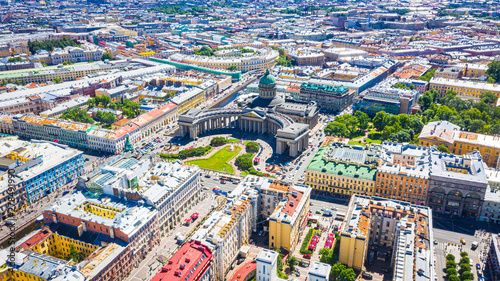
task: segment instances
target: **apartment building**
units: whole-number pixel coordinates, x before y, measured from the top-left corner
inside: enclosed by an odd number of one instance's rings
[[[348,267],[360,270],[364,269],[364,263],[370,255],[375,259],[382,259],[393,271],[393,279],[398,281],[409,280],[423,281],[437,278],[433,261],[434,257],[432,224],[432,213],[429,208],[394,200],[357,195],[352,195],[346,215],[341,227],[339,261]]]
[[[69,46],[63,49],[57,49],[50,53],[50,61],[54,64],[61,64],[65,62],[79,62],[100,61],[102,58],[103,50],[92,44],[87,43],[82,45],[79,47],[75,47]]]
[[[500,235],[496,234],[492,234],[491,239],[491,245],[489,245],[489,251],[487,255],[487,259],[486,263],[491,273],[492,281],[496,281],[500,280],[500,273],[499,275],[500,269]]]
[[[131,251],[126,264],[133,265],[138,265],[144,258],[147,252],[152,250],[159,240],[159,227],[157,219],[157,210],[152,210],[141,203],[123,199],[105,194],[98,194],[79,191],[63,197],[43,211],[44,223],[54,225],[50,227],[56,228],[60,225],[64,225],[75,232],[82,233],[89,233],[86,235],[99,235],[108,236],[112,239],[116,239],[125,243],[127,250]]]
[[[117,197],[136,202],[142,201],[148,206],[152,206],[157,212],[158,229],[160,236],[163,236],[181,222],[182,215],[186,213],[194,204],[198,202],[200,194],[200,169],[196,166],[183,165],[179,162],[156,162],[150,159],[137,160],[134,158],[123,158],[123,159],[111,165],[102,167],[99,173],[90,179],[87,185],[93,191]],[[141,193],[136,193],[140,186]]]
[[[365,195],[373,195],[375,188],[378,156],[376,151],[364,150],[357,148],[343,147],[337,144],[332,144],[321,147],[311,161],[306,169],[306,173],[305,184],[320,192],[327,193],[334,193],[344,195],[362,194]]]
[[[453,66],[449,67],[443,67],[435,71],[434,76],[435,78],[454,79],[460,79],[462,76],[462,68],[456,66]]]
[[[468,218],[479,218],[481,213],[486,191],[487,191],[488,183],[485,171],[487,167],[483,161],[479,152],[475,152],[459,156],[441,153],[435,149],[430,153],[431,169],[429,189],[426,205],[430,207],[434,212],[453,215]]]
[[[43,198],[47,195],[57,190],[62,186],[71,182],[84,173],[84,165],[83,152],[67,147],[69,146],[43,141],[33,140],[29,142],[17,140],[0,140],[0,159],[3,168],[9,169],[13,169],[19,177],[15,179],[18,187],[24,189],[24,191],[18,190],[15,200],[20,209],[24,207]],[[8,194],[5,192],[8,186],[8,179],[6,174],[4,174],[0,183],[2,192],[6,199]],[[7,211],[7,200],[2,200],[0,207],[1,211]]]
[[[22,98],[4,101],[0,102],[0,112],[4,113],[17,114],[23,114],[27,113],[38,114],[41,112],[51,109],[53,106],[52,104],[44,100],[38,95],[33,95],[33,96]]]
[[[457,96],[463,99],[470,99],[479,100],[481,94],[487,92],[491,92],[495,94],[500,97],[500,85],[474,81],[469,81],[454,79],[436,78],[432,78],[429,83],[429,89],[435,89],[439,94],[439,98],[444,97],[447,91],[452,90],[457,93]]]
[[[463,75],[463,77],[477,78],[482,77],[488,77],[487,70],[488,72],[488,65],[486,64],[465,63],[464,63],[459,63],[455,66],[461,68]]]
[[[159,272],[150,281],[174,280],[197,281],[210,281],[213,271],[214,260],[211,249],[198,241],[191,240],[183,244],[168,261],[163,266]]]
[[[311,188],[295,185],[288,190],[288,195],[280,202],[279,202],[274,211],[268,218],[269,224],[269,244],[270,248],[285,249],[288,251],[292,251],[298,244],[303,230],[307,221],[307,217],[309,213],[309,203]]]
[[[293,59],[294,60],[296,65],[301,66],[313,65],[316,66],[322,66],[324,62],[324,58],[325,56],[323,53],[316,49],[310,48],[299,48],[301,49],[296,49],[289,52],[287,56],[289,59]]]
[[[53,225],[53,230],[46,226],[40,230],[34,231],[17,244],[16,250],[17,254],[34,252],[39,254],[45,258],[52,258],[59,259],[68,257],[72,252],[72,250],[77,251],[86,262],[79,269],[75,271],[85,277],[85,280],[99,281],[116,280],[120,280],[126,276],[132,269],[125,264],[130,260],[130,253],[121,241],[114,239],[106,239],[105,245],[94,245],[95,241],[72,231],[67,227],[59,225]],[[73,262],[79,262],[78,260]]]
[[[468,154],[477,150],[480,154],[485,164],[492,168],[500,168],[499,162],[500,150],[500,137],[476,133],[465,132],[458,126],[446,121],[437,121],[431,122],[424,126],[419,137],[419,144],[427,146],[436,146],[443,145],[447,147],[451,153],[458,155]]]

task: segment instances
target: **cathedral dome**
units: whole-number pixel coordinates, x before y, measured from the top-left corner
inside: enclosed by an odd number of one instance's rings
[[[276,80],[274,76],[272,76],[269,70],[270,69],[267,69],[264,75],[264,77],[263,75],[259,81],[259,84],[265,85],[263,84],[270,85],[275,84],[276,82]]]

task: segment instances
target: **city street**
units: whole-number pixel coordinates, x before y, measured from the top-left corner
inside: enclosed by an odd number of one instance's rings
[[[180,246],[175,239],[175,234],[179,232],[186,234],[193,230],[197,225],[209,212],[215,205],[216,196],[210,192],[202,192],[200,201],[188,211],[185,214],[181,221],[182,222],[194,213],[198,212],[199,216],[198,220],[188,226],[183,223],[178,224],[172,231],[162,238],[160,244],[156,246],[153,250],[149,252],[145,259],[142,261],[138,267],[133,269],[129,275],[125,280],[132,281],[141,281],[150,280],[160,269],[164,265],[157,260],[158,256],[163,255],[170,258]]]

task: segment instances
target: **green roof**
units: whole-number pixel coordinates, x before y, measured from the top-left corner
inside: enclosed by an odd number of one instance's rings
[[[358,179],[369,180],[375,181],[375,178],[377,169],[362,165],[358,166],[354,164],[337,163],[332,161],[326,162],[322,157],[327,152],[328,146],[320,148],[309,164],[306,170],[314,172],[324,173],[334,175],[340,175],[345,177],[349,177]]]
[[[275,84],[276,82],[275,77],[271,75],[269,69],[267,69],[265,74],[263,75],[259,81],[259,84]]]

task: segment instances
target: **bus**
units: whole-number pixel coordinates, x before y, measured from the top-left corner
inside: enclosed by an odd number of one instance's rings
[[[234,175],[226,174],[220,174],[220,180],[229,181],[235,183],[239,183],[240,181],[240,177]]]

